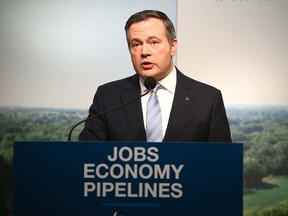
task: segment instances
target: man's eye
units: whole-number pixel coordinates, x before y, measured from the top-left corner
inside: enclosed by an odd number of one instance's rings
[[[137,43],[134,43],[133,42],[132,47],[137,47],[141,44]]]
[[[158,47],[160,43],[160,42],[156,40],[152,40],[150,43],[150,45],[154,48],[158,48]]]

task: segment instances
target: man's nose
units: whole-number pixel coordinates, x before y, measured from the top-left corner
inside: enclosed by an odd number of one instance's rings
[[[149,44],[143,44],[142,47],[141,57],[145,58],[146,57],[151,55],[150,50]]]

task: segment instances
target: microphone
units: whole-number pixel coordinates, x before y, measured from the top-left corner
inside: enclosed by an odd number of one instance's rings
[[[72,127],[69,133],[68,137],[68,141],[71,141],[71,136],[74,129],[79,125],[89,120],[100,116],[116,110],[121,108],[137,100],[146,95],[153,89],[154,89],[157,83],[154,77],[147,77],[144,81],[144,85],[148,90],[147,92],[125,103],[120,105],[120,106],[107,110],[104,111],[91,116],[79,122]]]
[[[149,77],[146,78],[144,82],[144,86],[149,90],[148,92],[153,89],[154,89],[157,83],[154,77],[149,76]]]

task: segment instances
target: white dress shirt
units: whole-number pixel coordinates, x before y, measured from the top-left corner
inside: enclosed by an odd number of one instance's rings
[[[163,138],[165,135],[169,119],[173,101],[176,87],[176,69],[174,66],[173,69],[171,73],[166,77],[160,81],[158,82],[163,86],[157,92],[158,99],[160,104],[162,118],[162,122]],[[149,96],[150,98],[150,92],[149,94],[142,97],[141,100],[143,114],[144,126],[146,130],[146,115],[147,103]],[[143,94],[148,91],[144,85],[144,81],[141,77],[139,80],[140,82],[141,94]]]

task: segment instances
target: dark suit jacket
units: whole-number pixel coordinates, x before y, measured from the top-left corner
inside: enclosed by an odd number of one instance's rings
[[[194,80],[185,76],[177,68],[177,81],[175,95],[165,136],[163,141],[211,142],[231,142],[231,136],[221,93],[218,89]],[[122,108],[96,118],[87,121],[84,128],[79,136],[79,141],[146,141],[146,138],[141,104],[141,100],[138,100]],[[140,95],[140,89],[139,78],[136,74],[130,77],[109,83],[99,87],[96,93],[92,104],[89,111],[89,116],[94,115],[102,111],[116,107]]]

